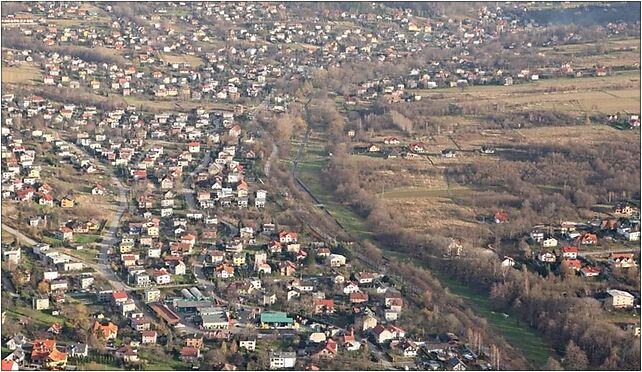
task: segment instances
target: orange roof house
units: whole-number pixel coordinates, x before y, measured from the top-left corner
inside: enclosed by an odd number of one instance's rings
[[[118,326],[110,322],[103,324],[97,320],[94,324],[92,331],[92,333],[98,337],[103,337],[105,340],[117,338]]]

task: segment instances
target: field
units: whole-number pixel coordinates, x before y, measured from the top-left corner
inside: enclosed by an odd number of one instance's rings
[[[17,84],[26,84],[33,85],[37,83],[42,81],[42,72],[36,67],[32,65],[28,64],[23,64],[19,66],[2,66],[2,83]]]
[[[332,194],[323,188],[320,182],[320,178],[321,172],[327,161],[327,157],[324,153],[324,139],[321,137],[316,137],[312,135],[307,145],[302,152],[298,165],[297,175],[305,184],[321,201],[330,214],[349,230],[356,233],[361,238],[371,238],[371,234],[366,228],[361,218],[353,212],[350,207],[337,202]],[[292,151],[291,158],[293,159],[300,143],[296,141],[292,143]]]
[[[631,68],[635,66],[639,67],[640,58],[640,39],[609,39],[596,43],[571,44],[553,47],[538,48],[538,52],[543,54],[548,57],[559,57],[566,58],[571,64],[573,68],[591,68],[597,65],[602,65],[610,67],[626,67]]]
[[[2,231],[1,238],[2,243],[9,243],[13,242],[15,237],[11,234],[3,229]]]
[[[203,108],[207,110],[219,110],[230,111],[234,109],[234,105],[229,103],[195,101],[167,100],[154,100],[141,97],[128,96],[123,97],[128,105],[142,106],[144,110],[147,110],[155,112],[162,111],[168,111],[170,110],[184,112],[190,111],[196,108]]]
[[[165,62],[169,64],[180,63],[189,63],[193,67],[197,67],[203,64],[202,59],[196,56],[184,54],[184,55],[166,53],[162,55],[161,59]]]
[[[491,328],[503,336],[509,344],[513,346],[535,367],[539,369],[543,368],[548,358],[554,356],[554,350],[547,346],[539,335],[526,324],[515,319],[492,310],[492,305],[487,294],[475,290],[461,284],[457,281],[438,275],[438,277],[443,286],[452,293],[462,298],[466,304],[472,308],[476,314],[482,316],[487,319]]]
[[[482,105],[500,105],[506,113],[511,111],[540,110],[554,110],[576,115],[602,113],[629,112],[640,112],[640,72],[625,72],[612,76],[600,77],[544,79],[526,84],[518,84],[510,86],[484,86],[480,85],[468,87],[462,91],[457,88],[443,88],[428,90],[416,90],[411,91],[422,96],[427,102],[436,101],[454,102],[465,105],[469,104]]]

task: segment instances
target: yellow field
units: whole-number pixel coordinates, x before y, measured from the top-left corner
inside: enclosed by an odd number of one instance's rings
[[[162,55],[162,60],[167,63],[173,64],[174,63],[189,63],[193,67],[197,67],[203,64],[202,59],[196,56],[192,55],[179,55],[166,53]]]
[[[426,102],[435,101],[456,102],[464,105],[468,104],[485,105],[502,105],[506,111],[544,110],[562,111],[572,114],[596,113],[633,112],[640,112],[640,75],[639,71],[604,77],[570,78],[549,79],[509,86],[471,86],[462,91],[456,88],[445,88],[429,90],[417,90],[416,92],[427,98]]]
[[[204,102],[201,101],[189,102],[177,100],[154,100],[131,96],[122,97],[127,104],[139,106],[143,106],[143,110],[154,111],[163,111],[170,110],[189,111],[201,107],[207,110],[233,110],[235,105],[228,103]]]
[[[2,66],[2,83],[19,84],[29,84],[34,85],[37,83],[42,81],[42,72],[37,68],[31,65],[25,64],[15,67]]]

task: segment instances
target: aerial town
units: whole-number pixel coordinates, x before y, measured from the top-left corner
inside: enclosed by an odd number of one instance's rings
[[[214,2],[38,2],[2,2],[2,189],[2,370],[596,370],[640,370],[640,3],[511,2],[436,3]]]

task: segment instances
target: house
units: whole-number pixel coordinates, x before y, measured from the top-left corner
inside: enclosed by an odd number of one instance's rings
[[[562,258],[565,259],[577,259],[578,251],[579,250],[575,247],[571,246],[567,246],[562,248]]]
[[[353,282],[349,282],[347,283],[346,283],[343,289],[343,293],[345,294],[349,294],[357,292],[360,292],[360,289],[357,283]]]
[[[445,364],[445,366],[447,370],[458,371],[465,371],[467,370],[467,366],[457,357],[451,357]]]
[[[504,258],[501,262],[501,266],[504,267],[513,267],[515,264],[515,262],[513,258],[508,256],[504,256]]]
[[[271,352],[270,355],[270,369],[274,370],[275,369],[280,369],[293,368],[296,363],[296,352]]]
[[[562,265],[567,268],[570,269],[571,269],[577,272],[578,271],[581,269],[581,263],[579,260],[575,259],[565,259],[562,261]]]
[[[34,296],[32,299],[32,307],[36,310],[45,310],[49,309],[49,297],[47,296]]]
[[[630,205],[626,203],[619,203],[613,208],[613,213],[617,215],[623,215],[628,216],[636,212],[636,209]]]
[[[190,142],[188,145],[188,151],[191,153],[199,153],[200,151],[200,143],[198,142]]]
[[[133,362],[137,362],[139,360],[137,350],[131,346],[127,345],[125,345],[116,350],[114,354],[115,357],[121,359],[125,362],[129,363]]]
[[[296,271],[296,267],[297,268],[295,264],[289,261],[284,261],[286,262],[280,262],[279,265],[279,271],[282,276],[291,276],[295,275]]]
[[[612,290],[607,290],[607,297],[605,301],[605,305],[611,308],[617,309],[626,308],[632,308],[634,305],[634,296],[631,294],[625,291],[614,289],[610,289]]]
[[[330,299],[315,299],[314,302],[314,313],[317,314],[330,314],[334,313],[334,300]]]
[[[18,371],[19,369],[19,363],[11,359],[7,360],[8,359],[3,359],[1,362],[1,370],[4,371]]]
[[[73,231],[71,228],[64,226],[66,227],[62,227],[56,231],[56,237],[61,240],[65,241],[69,241],[73,239]]]
[[[558,243],[557,239],[551,237],[542,241],[542,245],[545,249],[546,248],[556,247]]]
[[[340,267],[345,265],[346,263],[346,257],[342,255],[338,254],[332,254],[331,253],[329,262],[331,267]]]
[[[92,329],[92,333],[97,337],[105,340],[114,339],[117,337],[118,330],[118,326],[109,321],[105,322],[96,320]]]
[[[456,156],[456,151],[451,149],[444,149],[446,150],[442,150],[442,157],[451,158],[457,157]]]
[[[618,268],[626,268],[638,266],[634,260],[634,253],[611,253],[608,260],[609,264],[613,267]]]
[[[360,285],[363,285],[372,284],[374,280],[374,275],[370,273],[366,272],[359,272],[355,274],[355,278]]]
[[[597,243],[598,239],[596,234],[590,233],[585,233],[576,238],[576,242],[580,244],[587,245],[592,245]]]
[[[384,139],[384,144],[391,145],[397,145],[401,143],[397,137],[387,137],[385,138]]]
[[[497,224],[508,222],[508,215],[507,213],[502,211],[499,211],[494,214],[494,222]]]
[[[215,269],[215,273],[217,278],[220,278],[225,279],[234,277],[234,267],[231,265],[224,263],[220,265],[218,265]]]
[[[405,357],[416,357],[419,350],[419,346],[415,343],[406,339],[399,341],[395,340],[391,342],[390,347],[392,351]]]
[[[81,343],[71,343],[67,345],[67,349],[66,350],[69,355],[73,358],[78,358],[87,357],[89,353],[89,348],[87,344]]]
[[[64,352],[60,352],[56,347],[56,341],[49,339],[44,340],[38,339],[34,340],[31,355],[31,359],[32,363],[44,366],[49,369],[55,369],[63,367],[66,365],[68,358],[68,354]]]
[[[350,293],[349,298],[350,302],[354,304],[358,304],[368,302],[369,298],[368,294],[364,292],[353,292],[355,293]]]
[[[162,269],[152,271],[152,276],[157,284],[161,285],[168,284],[171,282],[171,276],[167,270],[163,268],[160,268]]]
[[[387,341],[394,339],[394,334],[386,327],[380,324],[372,328],[371,332],[373,335],[377,343],[382,344],[386,342]]]
[[[22,349],[23,346],[27,341],[26,337],[23,334],[19,333],[14,336],[8,341],[6,342],[5,346],[6,346],[8,350],[13,351],[17,349]]]
[[[552,263],[556,262],[557,258],[555,254],[551,252],[541,252],[538,256],[538,260],[542,261],[540,262]]]
[[[337,354],[337,344],[333,339],[328,339],[318,348],[311,353],[310,357],[313,359],[333,359]]]
[[[185,346],[190,347],[201,349],[203,346],[204,340],[203,336],[198,336],[197,334],[193,334],[195,335],[186,338],[185,341]]]
[[[239,341],[239,347],[242,348],[243,348],[249,351],[254,351],[256,348],[256,339],[242,339],[240,340]]]
[[[600,269],[593,267],[588,266],[583,268],[580,271],[581,276],[586,277],[592,277],[600,275],[601,272]]]
[[[60,201],[60,207],[63,208],[73,208],[75,205],[75,200],[72,199],[67,197],[63,197]]]
[[[279,241],[281,244],[296,243],[298,239],[298,234],[295,232],[291,232],[281,231],[279,234]]]
[[[326,341],[327,338],[325,333],[323,332],[314,332],[310,334],[309,338],[308,338],[310,342],[317,344],[321,343]]]
[[[186,266],[184,262],[182,261],[178,261],[171,269],[173,275],[185,275],[186,273]]]
[[[364,331],[371,329],[373,329],[377,326],[378,322],[376,318],[375,317],[371,315],[367,315],[363,320],[363,324],[362,329]]]
[[[174,180],[170,176],[166,176],[162,178],[160,183],[161,189],[165,190],[172,189],[174,185]]]
[[[201,356],[199,347],[197,348],[185,346],[180,351],[180,359],[184,362],[189,363],[197,361]]]
[[[92,195],[96,195],[101,196],[105,194],[105,188],[99,184],[96,184],[91,190]]]

